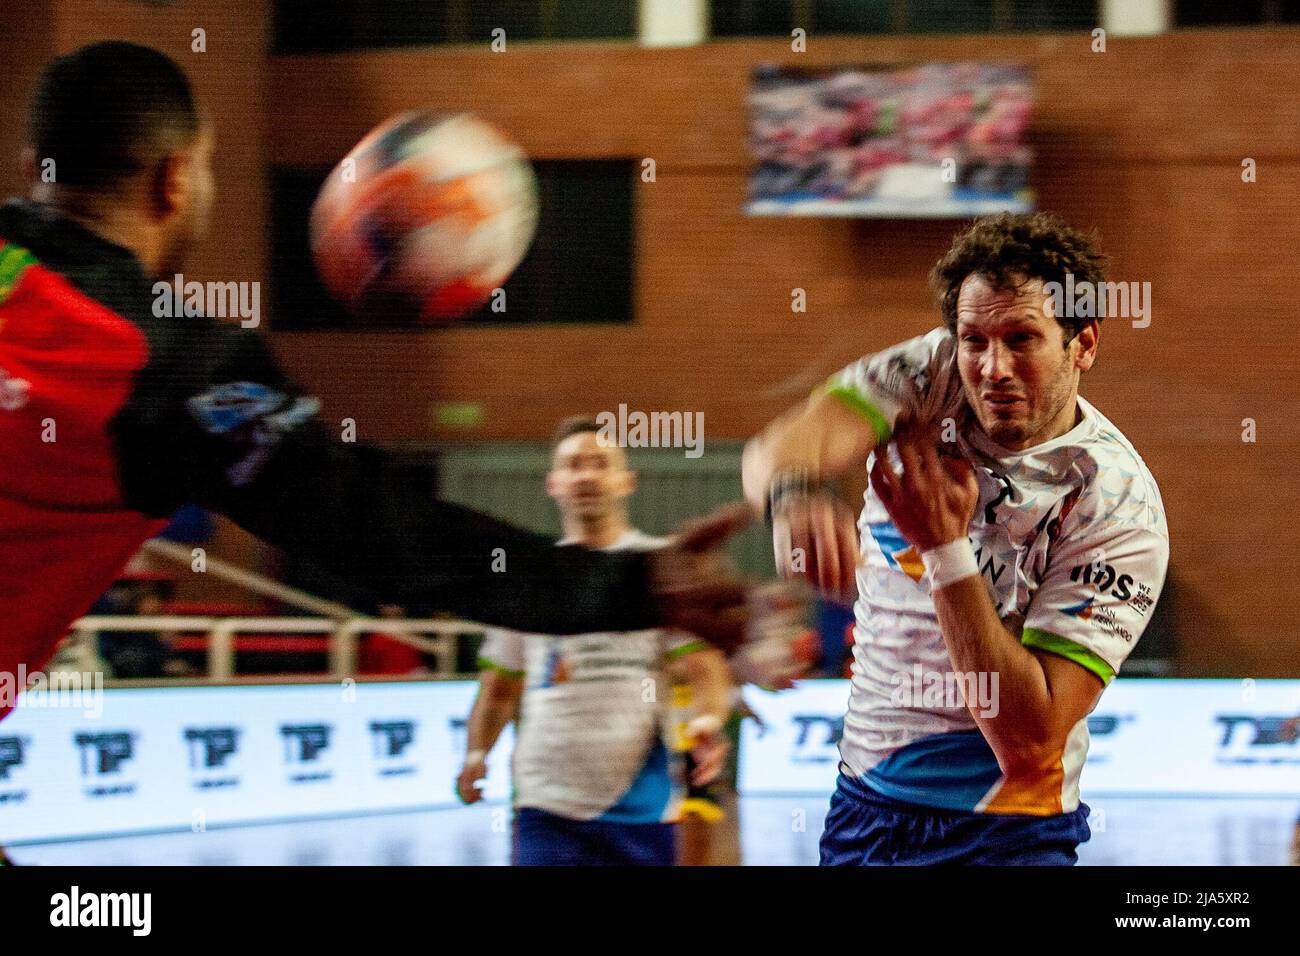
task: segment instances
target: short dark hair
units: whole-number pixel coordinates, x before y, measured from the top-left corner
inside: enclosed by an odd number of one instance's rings
[[[1106,258],[1095,250],[1092,239],[1051,213],[1040,212],[1031,214],[1004,213],[978,219],[965,231],[957,236],[948,252],[937,262],[930,274],[930,283],[938,297],[945,325],[956,333],[958,296],[964,280],[975,273],[987,278],[996,289],[1016,288],[1025,281],[1038,279],[1045,283],[1056,282],[1064,286],[1066,274],[1073,274],[1075,284],[1085,281],[1099,285],[1105,278]],[[1091,322],[1092,318],[1066,315],[1055,317],[1066,333],[1066,343]]]
[[[123,42],[106,42],[89,45],[56,59],[46,67],[39,81],[30,116],[29,140],[38,161],[54,159],[56,183],[96,190],[109,190],[147,169],[165,151],[191,142],[200,125],[189,82],[180,67],[163,53],[145,46]]]
[[[594,417],[586,416],[571,416],[562,420],[555,430],[552,440],[552,449],[557,448],[566,439],[576,434],[597,433],[601,432],[601,427]]]

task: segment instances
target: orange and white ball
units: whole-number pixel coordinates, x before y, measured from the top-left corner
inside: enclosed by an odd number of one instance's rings
[[[326,178],[311,215],[311,243],[317,268],[327,289],[362,321],[389,325],[440,324],[460,318],[485,304],[523,259],[534,236],[538,215],[536,179],[522,150],[492,126],[468,114],[404,113],[385,122],[368,134]]]

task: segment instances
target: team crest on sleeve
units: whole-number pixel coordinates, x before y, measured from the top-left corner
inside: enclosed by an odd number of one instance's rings
[[[221,385],[190,398],[187,404],[195,419],[211,434],[228,434],[273,411],[285,401],[286,396],[281,392],[261,384],[246,382],[235,382]]]
[[[914,356],[901,352],[891,355],[886,371],[886,379],[897,390],[901,388],[904,383],[911,382],[915,384],[915,388],[918,393],[924,394],[928,387],[928,373],[925,365]]]
[[[229,436],[232,440],[252,446],[249,454],[228,469],[227,476],[235,487],[247,484],[256,474],[284,435],[311,418],[319,411],[320,403],[317,399],[303,396],[290,399],[285,393],[258,383],[236,382],[217,386],[188,400],[187,406],[198,423],[210,434]]]

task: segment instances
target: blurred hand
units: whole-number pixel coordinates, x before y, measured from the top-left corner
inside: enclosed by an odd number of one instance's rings
[[[464,804],[474,804],[483,798],[482,790],[475,784],[485,778],[487,774],[485,759],[481,757],[468,757],[456,781],[456,793]]]
[[[828,598],[843,603],[852,603],[857,593],[856,573],[860,554],[855,514],[847,504],[827,492],[786,499],[772,517],[773,548],[777,571],[785,580],[804,579]]]
[[[919,553],[966,537],[970,520],[978,503],[979,490],[972,466],[965,458],[939,454],[936,436],[913,423],[903,423],[895,428],[893,439],[903,468],[902,474],[896,473],[883,450],[876,457],[870,476],[871,485],[899,532]]]
[[[778,583],[755,590],[751,596],[751,616],[746,641],[729,661],[733,676],[740,683],[752,683],[767,689],[778,690],[788,689],[812,667],[813,659],[808,650],[807,604],[792,585]]]
[[[703,787],[712,783],[722,771],[731,748],[731,743],[721,730],[694,733],[692,740],[691,755],[694,764],[690,780],[692,786]]]
[[[728,539],[748,524],[751,516],[748,508],[739,503],[722,507],[706,517],[685,522],[674,531],[670,546],[649,553],[651,592],[660,609],[663,626],[687,631],[730,653],[744,640],[749,611],[747,605],[747,585],[722,550]]]

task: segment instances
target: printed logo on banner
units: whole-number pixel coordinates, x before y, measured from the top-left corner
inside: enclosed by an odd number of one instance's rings
[[[28,739],[20,736],[1,736],[0,741],[0,784],[11,782],[16,769],[24,765]],[[0,805],[23,803],[27,797],[27,789],[0,789]]]
[[[1087,727],[1091,737],[1107,737],[1117,733],[1122,723],[1130,722],[1134,719],[1132,715],[1092,714],[1087,717]]]
[[[9,780],[13,768],[20,767],[24,762],[24,738],[16,736],[0,737],[0,780]]]
[[[192,774],[192,785],[197,789],[211,789],[237,786],[241,780],[238,776],[230,774],[227,768],[228,760],[238,753],[239,728],[227,726],[210,727],[185,727],[182,733],[188,748],[190,769]],[[215,772],[223,769],[227,769],[225,774]]]
[[[840,714],[795,714],[790,717],[796,731],[790,758],[794,763],[816,763],[839,762],[838,745],[843,733],[844,716]]]
[[[280,727],[285,746],[285,764],[291,768],[314,765],[319,766],[322,754],[329,749],[333,727],[328,724],[287,724]],[[331,779],[333,775],[332,770],[321,768],[290,773],[289,778],[291,783],[321,782]]]
[[[128,730],[115,731],[75,732],[73,739],[80,753],[80,768],[82,777],[98,781],[102,778],[116,778],[123,773],[123,765],[134,758],[134,742],[137,734]],[[85,795],[94,798],[128,795],[135,792],[137,785],[133,782],[124,781],[98,784],[84,788]]]
[[[415,773],[417,768],[415,764],[403,756],[414,742],[418,722],[409,720],[373,720],[369,725],[372,741],[372,755],[378,764],[377,772],[380,777],[402,776]]]
[[[462,753],[467,749],[468,729],[467,731],[468,722],[466,718],[454,716],[447,719],[452,738],[452,750],[456,753]]]
[[[1135,714],[1100,714],[1094,713],[1086,717],[1086,724],[1092,744],[1089,749],[1087,760],[1089,765],[1096,766],[1109,762],[1112,758],[1108,745],[1113,744],[1120,736],[1123,725],[1135,723]]]
[[[1300,764],[1300,747],[1297,743],[1294,715],[1249,715],[1227,713],[1214,716],[1219,736],[1215,762],[1222,764]]]
[[[280,693],[257,687],[106,689],[101,716],[70,709],[46,710],[19,707],[0,724],[0,842],[38,842],[157,829],[192,830],[198,820],[209,826],[394,809],[455,801],[449,787],[423,788],[420,781],[453,779],[464,746],[464,716],[470,711],[477,684],[468,680],[368,684],[353,704],[340,709],[337,685],[299,685]],[[508,771],[513,733],[507,728],[491,758],[490,799],[501,802],[509,797]],[[801,711],[832,710],[820,703],[796,708]],[[463,746],[452,747],[454,727]],[[106,724],[102,714],[118,715]]]

